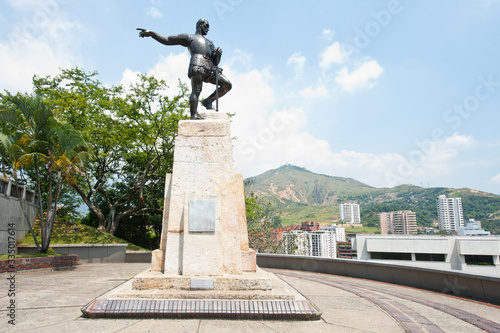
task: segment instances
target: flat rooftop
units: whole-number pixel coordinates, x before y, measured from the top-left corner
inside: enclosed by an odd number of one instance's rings
[[[58,271],[49,270],[18,272],[15,279],[16,326],[9,325],[6,308],[10,299],[7,295],[8,286],[7,281],[8,273],[0,274],[4,288],[0,301],[1,331],[46,332],[216,332],[383,332],[500,332],[500,307],[475,301],[418,289],[380,282],[333,275],[289,270],[265,269],[275,273],[314,303],[323,313],[321,320],[311,321],[186,319],[92,319],[84,318],[80,309],[95,298],[105,293],[150,267],[150,263],[110,263],[106,264],[81,264],[77,269]]]

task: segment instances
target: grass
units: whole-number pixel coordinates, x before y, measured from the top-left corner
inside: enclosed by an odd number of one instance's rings
[[[50,244],[52,245],[61,244],[128,244],[127,250],[134,251],[148,251],[143,248],[105,232],[102,232],[92,227],[78,223],[71,223],[64,219],[56,219]],[[31,233],[28,233],[24,240],[19,245],[33,245],[35,244]],[[37,219],[32,227],[40,244],[40,223]]]
[[[285,226],[292,224],[298,224],[305,221],[317,221],[323,223],[336,223],[337,219],[334,218],[339,215],[339,210],[338,206],[303,206],[293,205],[283,209],[279,214],[282,220],[282,224]]]
[[[346,224],[341,225],[340,226],[345,228],[345,230],[346,234],[350,233],[363,234],[380,234],[380,228],[376,227],[358,227],[350,226]]]
[[[50,247],[48,253],[37,253],[39,252],[31,253],[19,253],[15,254],[15,258],[27,258],[46,257],[59,256],[64,254],[62,254],[54,252]],[[7,254],[0,254],[0,260],[4,260],[9,259],[9,255]]]

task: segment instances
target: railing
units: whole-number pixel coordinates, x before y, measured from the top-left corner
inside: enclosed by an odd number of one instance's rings
[[[17,185],[6,179],[0,179],[0,254],[7,254],[9,249],[16,248],[18,243],[27,235],[30,230],[30,224],[32,224],[37,215],[38,211],[36,204],[38,199],[33,191],[27,190],[25,186]]]
[[[34,192],[30,190],[26,189],[26,187],[21,185],[14,184],[9,180],[4,179],[0,179],[0,194],[4,194],[6,196],[15,198],[23,200],[29,203],[35,204],[37,200]]]

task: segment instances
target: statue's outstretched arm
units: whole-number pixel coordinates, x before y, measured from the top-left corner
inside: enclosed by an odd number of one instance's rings
[[[189,39],[190,34],[182,34],[169,36],[167,37],[150,30],[148,30],[141,28],[137,28],[137,30],[140,30],[139,35],[139,37],[151,37],[157,41],[165,45],[181,45],[186,47],[189,45],[190,37]]]

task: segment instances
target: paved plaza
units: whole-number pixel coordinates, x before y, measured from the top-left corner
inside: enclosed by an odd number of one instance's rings
[[[20,272],[16,274],[15,288],[16,315],[15,326],[9,325],[6,307],[10,299],[7,295],[8,283],[6,274],[1,274],[3,290],[0,300],[1,332],[208,332],[367,332],[471,332],[500,331],[500,307],[431,292],[379,282],[323,274],[283,270],[271,270],[314,303],[323,313],[321,320],[313,321],[231,320],[198,319],[89,319],[82,317],[81,308],[96,297],[125,282],[135,275],[149,268],[150,263],[125,263],[121,264],[83,264],[73,270],[55,271],[49,270]]]

